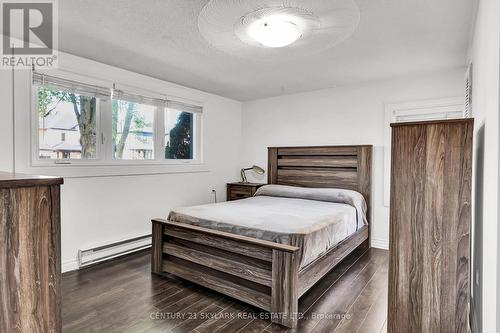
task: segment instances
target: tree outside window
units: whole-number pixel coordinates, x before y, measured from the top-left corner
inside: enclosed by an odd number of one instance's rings
[[[165,144],[165,159],[193,159],[193,135],[194,117],[193,113],[187,112],[183,112],[167,108],[165,116],[165,127],[166,131]]]
[[[97,153],[96,138],[96,129],[97,125],[96,114],[96,98],[60,90],[43,87],[38,87],[39,142],[40,157],[45,158],[66,159],[73,158],[92,159],[96,158]]]

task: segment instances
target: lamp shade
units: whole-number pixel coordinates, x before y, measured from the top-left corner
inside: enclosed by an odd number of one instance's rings
[[[247,178],[245,174],[245,171],[247,171],[251,170],[256,173],[260,175],[264,174],[265,172],[266,171],[262,168],[256,165],[251,166],[253,167],[245,168],[241,169],[240,173],[241,173],[242,182],[247,183]]]
[[[265,170],[262,168],[256,165],[253,165],[252,168],[253,171],[258,174],[261,175],[265,173]]]

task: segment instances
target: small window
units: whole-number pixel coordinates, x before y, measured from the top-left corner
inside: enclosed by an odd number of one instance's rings
[[[190,160],[194,159],[194,146],[195,140],[194,136],[195,120],[195,115],[190,112],[181,111],[174,109],[167,108],[165,111],[165,159],[177,159]]]
[[[155,106],[119,99],[112,99],[112,148],[113,158],[117,160],[149,160],[154,159],[154,135],[153,130],[154,126]]]
[[[97,99],[93,96],[88,96],[67,91],[41,86],[39,86],[37,91],[38,111],[38,155],[39,159],[95,159],[97,156],[97,146],[96,142],[97,134]]]

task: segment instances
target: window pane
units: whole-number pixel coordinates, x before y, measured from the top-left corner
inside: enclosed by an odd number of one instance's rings
[[[166,132],[165,137],[165,159],[193,159],[193,155],[194,149],[193,145],[194,141],[193,135],[194,121],[194,114],[192,113],[179,111],[174,109],[166,109],[165,114],[165,128]]]
[[[43,87],[38,87],[38,112],[39,126],[38,130],[39,142],[39,158],[46,159],[91,159],[96,158],[96,98]]]
[[[113,155],[113,159],[141,160],[154,159],[154,150],[153,129],[155,106],[122,100],[112,99],[112,133]]]

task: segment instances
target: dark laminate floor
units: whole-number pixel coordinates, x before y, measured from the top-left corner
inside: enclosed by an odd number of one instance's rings
[[[192,332],[197,333],[232,332],[292,332],[265,319],[266,313],[214,292],[174,278],[164,278],[150,274],[149,253],[140,253],[107,263],[101,264],[88,269],[63,275],[63,332]],[[362,253],[355,253],[347,258],[307,293],[300,300],[299,310],[305,314],[305,318],[299,321],[297,332],[385,332],[385,323],[387,303],[387,278],[388,256],[387,251],[372,249]]]

